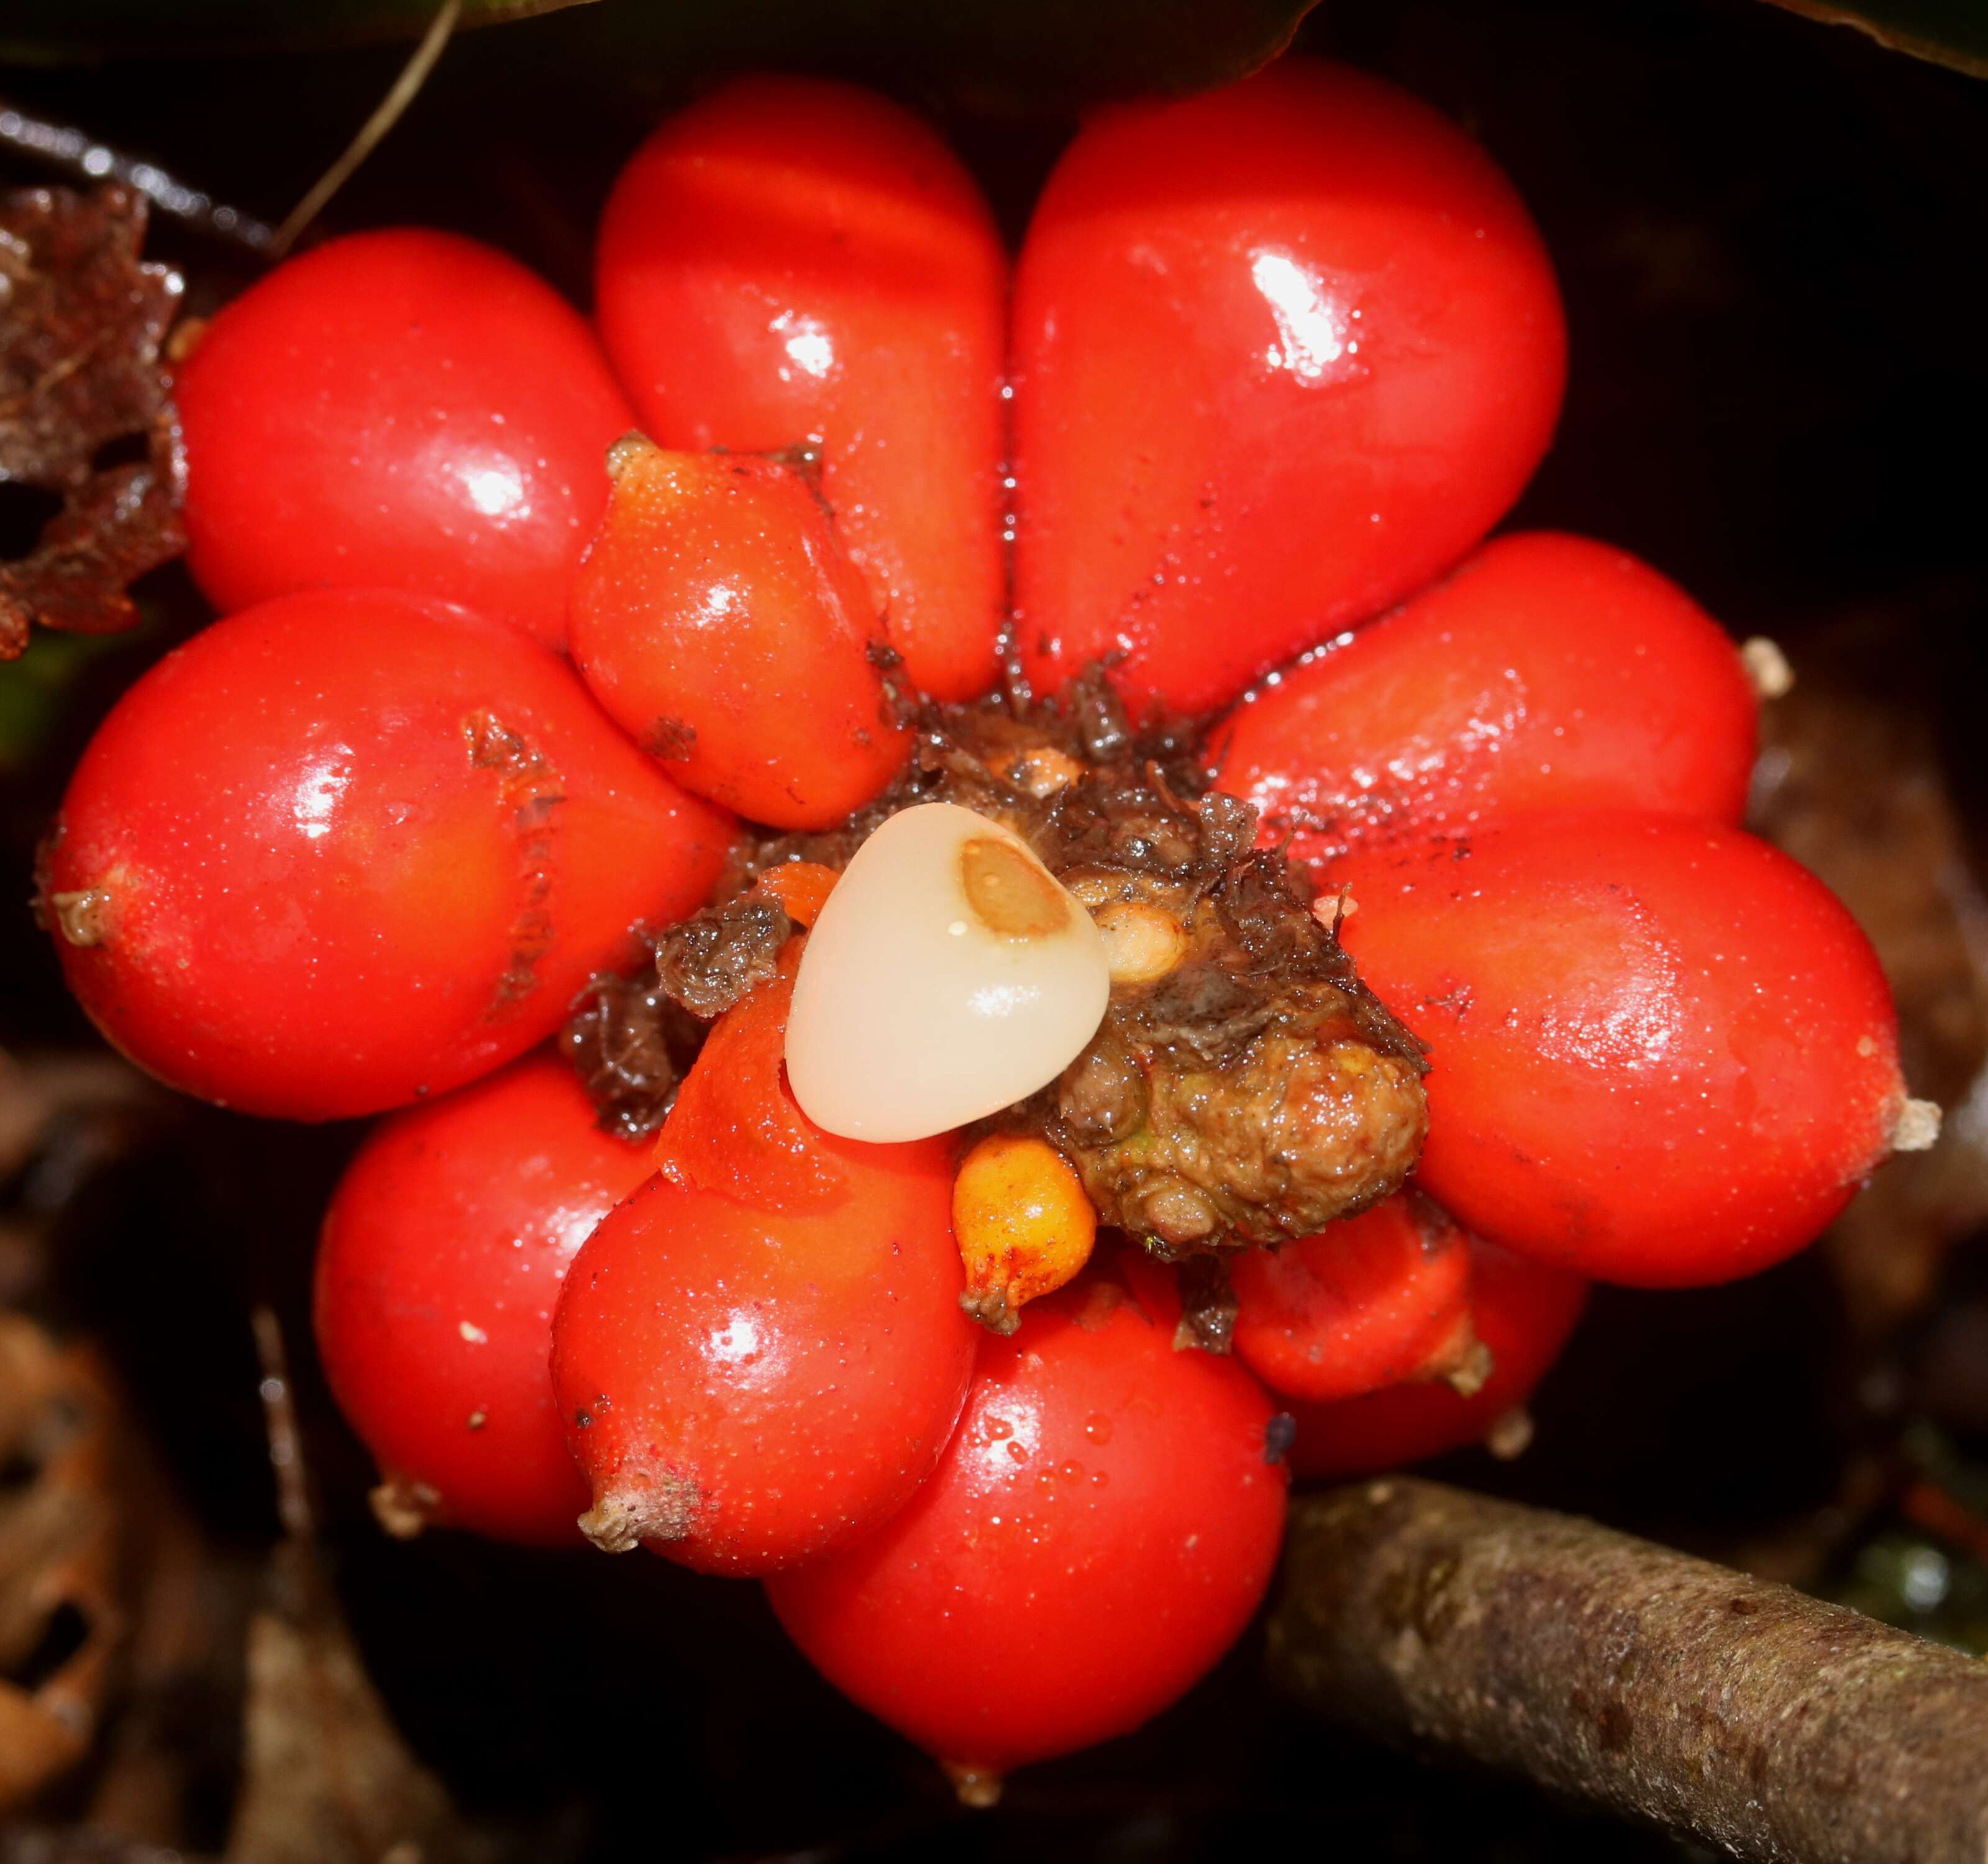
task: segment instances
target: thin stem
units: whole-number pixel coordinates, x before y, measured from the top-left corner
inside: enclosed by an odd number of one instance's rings
[[[309,1543],[313,1535],[313,1520],[299,1429],[282,1330],[274,1311],[266,1304],[259,1304],[252,1309],[250,1318],[262,1372],[259,1390],[263,1406],[269,1456],[276,1479],[279,1516],[286,1534],[297,1543]]]
[[[206,192],[183,184],[154,164],[120,154],[81,130],[39,118],[18,107],[0,100],[0,146],[83,181],[119,182],[144,196],[156,210],[200,232],[260,253],[267,249],[273,235],[270,226],[232,206],[217,201]]]
[[[388,133],[418,94],[448,42],[460,15],[462,0],[444,0],[432,23],[390,89],[343,154],[280,224],[266,244],[269,257],[280,259]]]

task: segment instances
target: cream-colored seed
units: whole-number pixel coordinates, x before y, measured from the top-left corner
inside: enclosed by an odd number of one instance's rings
[[[1093,922],[1019,837],[1001,824],[955,805],[930,803],[892,816],[858,850],[824,904],[802,953],[786,1040],[788,1081],[804,1114],[830,1133],[874,1142],[904,1142],[946,1132],[998,1111],[1049,1083],[1084,1049],[1102,1020],[1111,985],[1104,942]]]
[[[1185,953],[1188,941],[1184,930],[1173,915],[1155,906],[1140,902],[1117,902],[1104,906],[1094,917],[1104,942],[1111,981],[1117,985],[1138,985],[1157,981],[1175,969]]]

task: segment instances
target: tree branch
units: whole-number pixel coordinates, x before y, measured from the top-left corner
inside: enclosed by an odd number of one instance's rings
[[[1273,1680],[1304,1706],[1348,1728],[1501,1769],[1618,1812],[1652,1820],[1744,1858],[1798,1864],[1976,1864],[1988,1856],[1988,1665],[1841,1609],[1581,1521],[1487,1499],[1412,1478],[1391,1477],[1300,1500],[1292,1507],[1283,1592],[1269,1626]]]

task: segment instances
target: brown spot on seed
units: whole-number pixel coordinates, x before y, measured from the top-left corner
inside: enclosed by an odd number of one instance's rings
[[[964,844],[960,855],[962,883],[969,905],[984,925],[1001,936],[1022,939],[1042,937],[1060,930],[1069,922],[1070,905],[1062,888],[1040,864],[1026,852],[1006,840],[990,836],[975,837]]]

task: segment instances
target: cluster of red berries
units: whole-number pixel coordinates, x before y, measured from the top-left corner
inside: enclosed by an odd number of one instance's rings
[[[1276,1555],[1286,1474],[1377,1468],[1472,1439],[1523,1399],[1570,1331],[1589,1277],[1660,1286],[1744,1274],[1799,1248],[1885,1155],[1905,1112],[1889,997],[1868,946],[1815,881],[1740,829],[1756,709],[1740,655],[1688,597],[1620,552],[1556,535],[1483,540],[1542,456],[1562,393],[1564,330],[1551,269],[1520,201],[1480,150],[1422,105],[1364,76],[1293,59],[1219,93],[1100,113],[1063,157],[1013,270],[971,180],[928,128],[874,96],[800,80],[740,81],[661,127],[622,174],[600,231],[597,330],[499,254],[424,231],[350,237],[284,265],[215,319],[182,374],[193,572],[225,616],[137,684],[84,756],[52,841],[42,891],[72,986],[111,1041],[184,1090],[257,1114],[315,1120],[401,1108],[365,1142],[326,1220],[317,1324],[333,1386],[385,1472],[389,1514],[520,1539],[651,1546],[705,1571],[767,1575],[782,1619],[833,1680],[946,1761],[979,1778],[1133,1726],[1205,1669],[1256,1609]],[[1012,1338],[982,1334],[960,1311],[951,1137],[880,1145],[830,1137],[800,1115],[780,1071],[792,963],[718,1021],[651,1154],[600,1131],[576,1078],[542,1052],[583,983],[710,897],[741,817],[783,829],[830,825],[885,787],[908,752],[881,668],[948,701],[990,688],[1002,628],[1041,690],[1103,660],[1131,707],[1212,714],[1222,781],[1317,872],[1364,977],[1430,1048],[1429,1134],[1414,1192],[1238,1270],[1235,1358],[1176,1349],[1174,1277],[1129,1248],[1028,1306]]]

